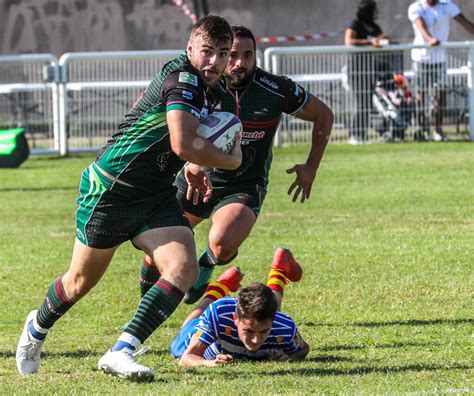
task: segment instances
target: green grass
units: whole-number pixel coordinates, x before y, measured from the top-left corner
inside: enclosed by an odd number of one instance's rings
[[[17,170],[0,169],[0,294],[2,343],[0,347],[0,394],[100,394],[107,393],[130,394],[336,394],[419,394],[472,393],[474,389],[473,335],[474,193],[474,145],[469,143],[408,143],[396,145],[329,146],[309,202],[292,204],[286,192],[294,177],[283,171],[304,159],[307,147],[295,147],[275,150],[270,188],[261,216],[235,262],[247,274],[243,284],[265,280],[274,249],[279,246],[289,247],[306,270],[301,282],[287,287],[283,310],[294,317],[312,350],[306,361],[298,363],[239,363],[215,369],[187,369],[178,367],[166,349],[190,308],[184,305],[148,340],[153,351],[140,359],[155,368],[158,375],[152,384],[137,384],[104,375],[96,370],[97,361],[120,333],[120,325],[129,319],[137,304],[139,295],[138,278],[141,254],[127,243],[120,249],[101,283],[66,315],[49,333],[40,374],[22,378],[16,372],[14,353],[24,320],[30,309],[38,307],[51,280],[67,269],[73,244],[75,199],[81,170],[93,159],[89,155],[63,159],[34,156]],[[205,245],[207,228],[205,224],[195,230],[199,249]]]

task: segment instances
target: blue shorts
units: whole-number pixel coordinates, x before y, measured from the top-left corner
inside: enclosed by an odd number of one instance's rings
[[[195,318],[186,323],[181,329],[177,336],[170,345],[170,351],[174,358],[181,358],[187,347],[192,336],[195,332],[195,328],[199,321],[199,318]]]

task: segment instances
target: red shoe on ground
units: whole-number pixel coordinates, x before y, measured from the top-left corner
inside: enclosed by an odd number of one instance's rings
[[[285,276],[289,280],[293,282],[297,282],[301,279],[303,272],[302,268],[298,262],[294,258],[290,250],[282,248],[278,248],[275,252],[272,263],[271,268],[281,271]]]
[[[244,276],[244,275],[237,266],[233,266],[221,274],[217,279],[218,282],[224,284],[231,292],[235,292],[241,287],[240,283]]]

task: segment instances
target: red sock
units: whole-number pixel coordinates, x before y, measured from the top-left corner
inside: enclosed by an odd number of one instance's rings
[[[271,269],[267,280],[267,286],[271,289],[276,292],[279,292],[282,296],[284,292],[284,287],[288,284],[288,280],[285,276],[282,271],[274,269]]]
[[[229,295],[229,290],[227,286],[222,283],[216,281],[211,283],[210,284],[207,288],[205,294],[203,298],[208,298],[212,300],[212,301],[216,301],[221,298]]]

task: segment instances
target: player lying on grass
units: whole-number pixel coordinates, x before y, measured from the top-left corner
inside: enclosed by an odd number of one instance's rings
[[[278,248],[275,254],[268,278],[267,285],[256,283],[241,289],[236,298],[228,296],[229,292],[238,290],[243,276],[237,267],[232,267],[226,271],[214,282],[210,284],[201,302],[186,319],[178,335],[171,345],[170,349],[173,356],[180,359],[179,364],[183,366],[205,366],[212,367],[230,363],[237,359],[293,361],[304,359],[309,352],[309,346],[302,338],[292,318],[279,311],[285,286],[289,281],[298,282],[303,272],[289,250]]]
[[[200,277],[187,292],[184,298],[185,303],[194,304],[202,297],[210,281],[212,272],[216,266],[227,265],[237,256],[239,248],[249,235],[257,219],[264,201],[268,185],[270,167],[272,160],[272,143],[283,113],[289,114],[302,120],[309,121],[312,129],[312,141],[305,161],[288,169],[287,173],[296,175],[287,192],[292,196],[293,203],[300,199],[302,203],[309,199],[313,184],[331,132],[333,121],[333,113],[327,106],[297,83],[283,76],[277,76],[263,70],[256,66],[256,45],[254,36],[250,30],[241,26],[233,26],[234,40],[230,53],[230,58],[224,74],[228,84],[227,91],[216,110],[235,113],[242,121],[244,129],[241,140],[242,156],[242,165],[234,171],[224,171],[212,168],[206,168],[213,189],[210,198],[203,199],[196,205],[194,200],[187,197],[189,187],[182,172],[178,176],[175,183],[178,188],[178,197],[193,228],[206,219],[211,218],[212,224],[209,233],[207,248],[199,256]],[[160,274],[150,257],[145,257],[141,272],[141,288],[142,296],[159,280]],[[196,166],[190,165],[187,170]]]

